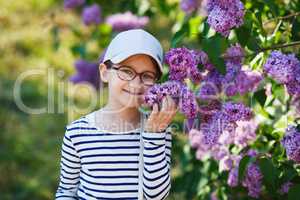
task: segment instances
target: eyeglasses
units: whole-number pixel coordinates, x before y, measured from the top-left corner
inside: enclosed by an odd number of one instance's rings
[[[114,67],[119,65],[111,64],[111,69],[113,69],[117,71],[117,74],[118,76],[121,80],[130,81],[135,79],[137,75],[138,75],[142,83],[147,86],[151,86],[154,85],[157,80],[157,77],[155,73],[148,71],[143,72],[141,73],[137,73],[135,70],[128,66],[124,65],[118,67]]]

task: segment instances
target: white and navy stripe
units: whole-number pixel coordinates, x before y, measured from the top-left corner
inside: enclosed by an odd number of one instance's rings
[[[61,155],[61,169],[60,182],[56,194],[56,199],[62,200],[81,199],[86,199],[91,200],[95,199],[106,200],[137,200],[138,196],[138,169],[140,146],[140,132],[112,133],[104,132],[95,127],[89,120],[88,117],[83,117],[68,125],[63,139]],[[171,185],[170,176],[171,148],[171,132],[167,131],[162,133],[143,133],[142,138],[144,143],[143,156],[144,161],[143,174],[143,186],[144,198],[148,200],[160,200],[164,199],[168,196]]]

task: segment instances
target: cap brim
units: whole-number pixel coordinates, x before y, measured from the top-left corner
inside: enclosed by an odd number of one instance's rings
[[[162,74],[163,72],[163,68],[162,63],[158,60],[159,59],[150,52],[148,51],[141,51],[135,52],[137,51],[133,51],[131,52],[124,52],[117,55],[110,59],[113,63],[119,63],[128,58],[131,56],[138,54],[145,54],[152,57],[157,63]]]

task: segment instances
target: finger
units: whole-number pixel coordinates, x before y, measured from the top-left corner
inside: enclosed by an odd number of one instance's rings
[[[158,114],[159,112],[158,105],[156,102],[153,106],[153,109],[150,116],[152,115],[153,116]]]
[[[162,101],[162,107],[160,111],[163,112],[165,112],[167,108],[167,99],[165,96]]]
[[[176,109],[176,105],[172,97],[170,96],[168,96],[169,101],[168,99],[168,101],[170,106],[170,110],[173,111]]]

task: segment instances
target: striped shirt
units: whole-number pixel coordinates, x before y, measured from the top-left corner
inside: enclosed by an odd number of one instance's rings
[[[143,170],[143,186],[144,199],[159,200],[166,199],[169,193],[171,185],[170,178],[171,146],[171,130],[168,128],[164,133],[154,133],[144,132],[140,134],[139,128],[132,131],[116,133],[104,131],[95,126],[94,118],[95,112],[93,112],[76,120],[66,126],[66,131],[62,143],[60,180],[56,195],[56,199],[61,200],[82,199],[95,200],[93,199],[108,200],[138,200],[138,186],[140,141],[141,134],[144,146],[142,151],[144,163]]]

